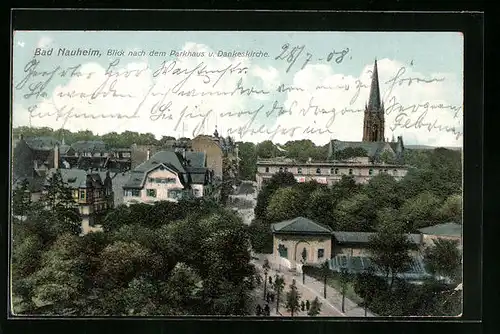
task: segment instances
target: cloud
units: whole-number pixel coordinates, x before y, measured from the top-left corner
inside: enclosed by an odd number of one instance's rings
[[[231,129],[236,140],[258,142],[271,138],[276,142],[283,143],[289,140],[309,138],[318,144],[326,144],[331,137],[343,140],[362,140],[363,109],[368,100],[373,64],[366,64],[357,75],[347,75],[338,67],[321,64],[310,64],[293,75],[287,83],[275,67],[257,65],[248,58],[208,57],[214,51],[204,44],[186,43],[177,57],[166,60],[160,67],[151,65],[147,56],[137,57],[133,63],[126,63],[123,59],[111,67],[111,72],[106,75],[106,68],[96,63],[85,63],[79,70],[82,76],[74,76],[54,89],[50,97],[39,101],[31,119],[32,126],[63,127],[72,131],[90,130],[98,134],[113,132],[132,131],[153,133],[158,139],[164,136],[192,136],[198,134],[212,134],[216,125],[220,134],[225,135]],[[383,59],[378,62],[379,81],[386,110],[385,137],[403,135],[406,144],[461,146],[462,140],[444,127],[462,128],[462,76],[449,73],[422,73],[395,60]],[[27,109],[15,101],[13,117],[14,126],[28,125],[30,119]],[[133,119],[123,119],[95,117],[109,114],[127,116],[138,115]],[[272,91],[272,94],[257,94],[251,89]],[[282,82],[287,89],[277,94],[276,89]],[[91,115],[96,118],[73,117],[78,114]],[[399,73],[401,77],[393,83],[389,80]],[[72,117],[65,119],[68,111],[72,111]],[[457,110],[443,106],[452,106],[461,108]],[[445,78],[437,82],[432,78]],[[58,109],[61,115],[54,114]]]
[[[450,129],[454,128],[456,132],[462,132],[462,79],[450,73],[437,73],[425,75],[394,60],[384,59],[378,61],[378,69],[380,88],[386,111],[385,120],[385,136],[390,139],[392,135],[402,135],[408,144],[430,144],[442,146],[462,146],[462,140]],[[325,65],[311,65],[296,73],[293,80],[293,85],[303,88],[303,91],[295,90],[288,93],[285,106],[294,108],[293,113],[282,115],[279,120],[280,124],[286,124],[288,128],[301,127],[300,133],[305,122],[311,126],[320,129],[328,128],[332,133],[313,133],[308,138],[318,143],[326,143],[330,137],[342,140],[362,140],[363,111],[368,100],[373,64],[367,64],[357,77],[350,76],[334,72],[333,68]],[[310,107],[309,112],[305,115],[299,111]],[[290,140],[284,136],[280,136],[281,141]],[[315,114],[315,109],[324,111]],[[441,81],[434,80],[445,78]]]

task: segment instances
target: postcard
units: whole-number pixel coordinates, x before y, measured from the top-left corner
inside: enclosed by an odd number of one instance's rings
[[[463,118],[463,35],[455,32],[173,31],[15,31],[13,41],[10,302],[12,316],[113,316],[178,317],[191,316],[250,316],[270,319],[308,317],[459,316],[462,312],[462,177]]]

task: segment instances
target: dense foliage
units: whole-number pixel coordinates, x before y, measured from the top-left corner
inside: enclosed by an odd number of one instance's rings
[[[194,315],[198,314],[227,315],[245,315],[249,310],[249,295],[254,287],[255,268],[250,263],[249,241],[243,224],[235,212],[225,209],[216,203],[204,200],[191,200],[177,203],[159,202],[154,205],[138,204],[129,207],[121,206],[111,211],[104,220],[104,232],[95,232],[80,237],[79,221],[69,207],[65,207],[67,190],[60,186],[56,177],[43,200],[29,206],[24,220],[13,219],[12,280],[15,299],[14,313],[72,315]]]

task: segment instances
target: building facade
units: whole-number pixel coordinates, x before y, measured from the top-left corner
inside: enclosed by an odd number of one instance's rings
[[[278,263],[280,258],[286,258],[292,265],[292,270],[298,263],[317,264],[323,262],[331,258],[332,243],[331,232],[330,228],[303,217],[296,217],[298,218],[274,224],[271,227],[273,235],[273,252],[274,262]],[[305,262],[303,258],[303,253],[305,256]]]
[[[194,197],[201,197],[206,194],[212,181],[212,175],[208,168],[204,167],[206,159],[203,153],[199,154],[190,152],[159,151],[144,162],[132,170],[130,178],[123,187],[123,204],[146,203],[150,204],[159,201],[171,201],[175,202],[183,198]]]
[[[70,189],[82,220],[82,232],[85,234],[92,231],[101,230],[101,221],[109,210],[114,209],[114,195],[112,185],[112,179],[109,172],[94,172],[77,169],[58,169],[54,168],[49,171],[45,185],[45,189],[49,184],[50,180],[55,173],[59,173],[63,181]]]
[[[345,175],[353,177],[356,182],[361,183],[367,183],[373,176],[384,173],[391,175],[398,181],[405,176],[408,170],[405,165],[396,164],[374,163],[370,162],[368,158],[358,158],[350,161],[336,161],[310,162],[300,163],[293,160],[279,159],[259,160],[257,163],[257,176],[256,174],[257,188],[260,190],[265,183],[276,173],[281,172],[288,172],[292,173],[298,182],[306,182],[313,181],[330,186],[338,182]]]

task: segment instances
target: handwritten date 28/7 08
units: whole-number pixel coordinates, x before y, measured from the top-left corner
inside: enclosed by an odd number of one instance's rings
[[[305,49],[305,45],[291,47],[289,43],[284,43],[281,48],[281,53],[275,57],[275,60],[282,60],[286,61],[289,65],[286,70],[287,74],[293,66],[301,56],[303,54]],[[302,69],[312,60],[317,60],[321,61],[326,59],[327,62],[331,62],[333,60],[338,64],[342,63],[344,59],[351,49],[346,48],[339,51],[333,50],[324,58],[313,59],[313,55],[307,51],[303,58],[301,69]]]

